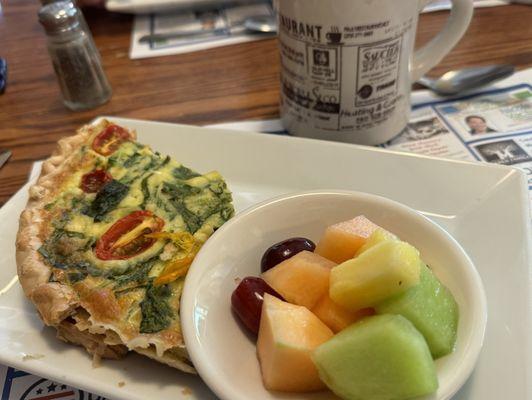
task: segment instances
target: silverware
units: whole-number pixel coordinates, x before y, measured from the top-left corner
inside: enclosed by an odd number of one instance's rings
[[[139,38],[139,43],[148,43],[154,41],[159,41],[173,39],[181,39],[198,37],[216,35],[221,35],[230,30],[232,34],[246,33],[251,34],[267,34],[276,33],[277,29],[277,25],[274,17],[270,16],[253,16],[245,19],[242,24],[236,25],[230,28],[219,28],[204,30],[198,30],[177,32],[158,34],[151,34],[145,35]]]
[[[494,82],[512,75],[515,71],[515,67],[511,65],[489,65],[491,66],[472,67],[459,70],[450,71],[446,73],[439,78],[421,77],[417,82],[439,95],[444,96],[449,96],[469,91]]]
[[[10,157],[12,153],[8,150],[3,150],[1,151],[0,152],[0,169],[5,164]]]
[[[173,39],[179,39],[192,38],[206,36],[223,34],[227,29],[210,29],[208,30],[198,30],[181,32],[177,32],[162,34],[151,34],[145,35],[139,38],[139,43],[146,43],[166,40]]]
[[[277,20],[275,16],[269,15],[265,15],[261,16],[254,16],[244,19],[244,26],[249,32],[260,33],[276,33],[278,28],[277,24]]]

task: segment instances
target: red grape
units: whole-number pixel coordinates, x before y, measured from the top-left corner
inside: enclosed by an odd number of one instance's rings
[[[302,251],[306,250],[312,252],[315,250],[315,244],[310,239],[299,237],[294,238],[290,238],[273,245],[266,250],[261,260],[261,271],[264,272],[274,267],[283,261],[293,256]]]
[[[262,279],[258,277],[245,277],[233,292],[231,298],[232,307],[234,311],[249,330],[255,334],[258,334],[264,293],[270,294],[284,300],[281,296]]]

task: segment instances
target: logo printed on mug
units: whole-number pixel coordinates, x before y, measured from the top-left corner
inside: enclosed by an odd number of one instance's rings
[[[397,7],[397,0],[336,0],[330,3],[319,0],[282,0],[278,5],[281,64],[281,118],[286,129],[294,135],[372,145],[385,142],[398,135],[407,125],[410,109],[410,92],[411,84],[441,60],[465,33],[472,15],[472,0],[452,0],[453,8],[449,22],[440,34],[419,52],[413,52],[418,15],[426,0],[401,0],[401,6]]]
[[[326,37],[329,44],[341,44],[342,34],[337,26],[331,26],[331,31],[326,33]]]

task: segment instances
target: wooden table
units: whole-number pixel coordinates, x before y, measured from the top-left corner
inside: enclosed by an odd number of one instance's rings
[[[85,112],[71,112],[63,106],[55,76],[46,50],[44,33],[37,21],[36,14],[39,6],[37,0],[7,0],[0,10],[0,56],[7,59],[9,66],[8,86],[4,95],[0,96],[0,148],[12,149],[13,156],[5,167],[0,170],[0,205],[4,204],[27,180],[32,163],[49,155],[60,137],[72,134],[76,128],[100,114],[192,124],[203,124],[248,119],[272,118],[278,115],[278,80],[279,64],[276,43],[273,39],[188,54],[132,61],[128,57],[132,18],[126,15],[110,14],[100,10],[86,10],[86,18],[91,28],[114,92],[112,100],[104,106]],[[532,66],[532,6],[512,5],[493,8],[477,9],[471,26],[461,42],[432,73],[439,74],[451,69],[480,64],[511,63],[521,69]],[[446,12],[421,15],[418,37],[418,44],[424,43],[440,29],[447,17]]]

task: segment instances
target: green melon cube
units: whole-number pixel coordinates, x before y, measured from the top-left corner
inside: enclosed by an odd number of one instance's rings
[[[375,307],[378,314],[399,314],[411,321],[414,325],[424,336],[434,358],[436,359],[452,352],[456,341],[459,312],[457,304],[450,291],[444,286],[439,281],[428,267],[422,265],[420,277],[420,283],[403,293],[383,301]]]
[[[428,394],[437,390],[438,384],[435,366],[425,339],[415,328],[410,321],[399,315],[386,314],[368,317],[352,325],[315,349],[313,357],[321,378],[334,393],[347,400],[399,400]]]

